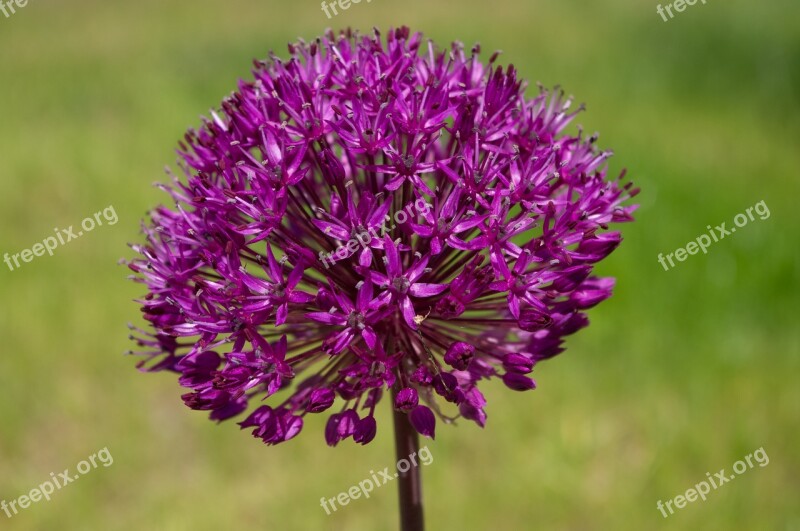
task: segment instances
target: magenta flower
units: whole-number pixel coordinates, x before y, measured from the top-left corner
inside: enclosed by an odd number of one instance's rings
[[[327,347],[331,344],[332,348],[326,350],[333,355],[338,354],[352,344],[355,336],[360,335],[369,349],[373,350],[377,347],[379,339],[373,327],[382,319],[387,312],[378,311],[387,305],[388,300],[373,299],[373,287],[371,282],[362,282],[357,292],[355,305],[345,294],[333,293],[335,303],[328,312],[309,312],[305,316],[314,321],[329,325],[342,327],[341,332],[327,337],[325,341]]]
[[[612,223],[630,221],[634,207],[623,204],[638,191],[620,180],[606,179],[608,152],[596,149],[595,139],[563,132],[578,111],[570,112],[571,99],[544,91],[528,98],[514,68],[480,62],[478,46],[468,52],[458,43],[441,52],[405,27],[390,31],[386,40],[347,32],[289,46],[290,58],[255,62],[254,81],[243,81],[198,130],[189,130],[179,148],[183,175],[164,188],[175,207],[156,207],[144,229],[146,243],[132,247],[140,255],[128,264],[148,290],[140,303],[152,331],[136,329],[142,370],[178,372],[185,403],[219,421],[248,413],[239,424],[270,445],[288,441],[301,431],[305,415],[332,411],[323,437],[332,446],[349,437],[365,445],[376,436],[375,409],[384,391],[391,390],[393,408],[420,434],[433,438],[437,422],[463,417],[484,427],[487,416],[479,382],[496,377],[511,390],[524,391],[536,387],[530,375],[537,363],[561,352],[563,338],[588,324],[584,311],[610,296],[614,280],[592,277],[592,267],[617,247],[622,237],[609,229]],[[266,400],[281,390],[282,401]],[[336,259],[321,260],[337,249]]]

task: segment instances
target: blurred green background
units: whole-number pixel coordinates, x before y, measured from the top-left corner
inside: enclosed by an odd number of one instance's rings
[[[487,428],[439,426],[437,440],[428,444],[435,461],[423,469],[427,521],[431,530],[542,529],[546,530],[739,529],[800,530],[800,414],[798,315],[798,169],[800,165],[800,7],[796,0],[700,2],[666,23],[656,14],[657,1],[375,1],[358,4],[328,21],[316,1],[31,1],[10,18],[0,17],[0,193],[1,253],[15,253],[112,204],[120,219],[12,272],[0,263],[0,499],[11,500],[106,446],[115,460],[9,520],[0,512],[0,530],[396,529],[396,486],[390,483],[328,517],[318,504],[394,462],[388,403],[382,404],[377,441],[364,448],[347,442],[332,450],[322,441],[323,416],[310,419],[300,437],[280,447],[267,448],[231,423],[217,426],[182,405],[178,383],[171,374],[141,375],[121,353],[130,347],[125,324],[140,315],[133,299],[142,293],[116,260],[130,254],[125,242],[138,240],[138,220],[166,196],[151,186],[175,160],[176,140],[250,72],[251,60],[273,49],[283,56],[289,40],[312,38],[327,28],[409,25],[444,45],[453,40],[482,44],[486,59],[496,48],[530,80],[563,87],[589,108],[576,120],[590,132],[600,130],[600,145],[613,148],[612,174],[624,167],[642,191],[636,223],[621,227],[626,241],[598,270],[619,278],[614,297],[590,312],[592,326],[568,340],[568,352],[536,368],[538,391],[514,394],[495,382],[483,388],[489,402]],[[655,259],[763,200],[771,213],[666,273]],[[770,460],[664,520],[656,506],[762,446]]]

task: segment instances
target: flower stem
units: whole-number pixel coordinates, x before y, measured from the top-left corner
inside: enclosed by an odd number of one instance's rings
[[[409,463],[409,470],[404,473],[398,471],[398,485],[400,520],[400,531],[424,531],[424,525],[420,470],[418,465],[414,465],[409,456],[413,454],[416,458],[419,448],[418,434],[411,425],[406,413],[393,409],[394,421],[396,454],[397,462],[404,460]],[[397,391],[397,386],[394,387],[392,395],[393,401]]]

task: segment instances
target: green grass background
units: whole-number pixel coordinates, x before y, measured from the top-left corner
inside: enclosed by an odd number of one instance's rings
[[[484,431],[469,423],[439,428],[437,440],[428,444],[435,461],[423,470],[427,519],[431,530],[800,529],[800,391],[798,387],[798,199],[800,76],[800,9],[796,0],[713,0],[691,7],[666,24],[656,13],[656,1],[374,1],[356,5],[328,21],[315,0],[31,1],[15,15],[0,19],[0,253],[15,253],[113,203],[120,219],[12,272],[0,263],[0,499],[13,499],[106,446],[115,464],[93,472],[10,520],[0,513],[0,530],[48,530],[395,529],[397,516],[395,485],[389,484],[327,517],[318,502],[332,496],[394,462],[388,405],[382,404],[378,438],[366,448],[348,442],[332,450],[322,442],[323,417],[312,419],[298,439],[276,448],[265,447],[232,424],[217,426],[182,406],[176,381],[169,374],[140,375],[121,353],[129,347],[125,323],[138,317],[139,286],[126,281],[127,270],[115,263],[138,237],[138,219],[167,197],[151,186],[174,160],[177,139],[249,73],[251,60],[273,49],[283,56],[289,40],[314,37],[326,27],[408,25],[441,43],[479,41],[487,56],[497,49],[529,80],[563,87],[589,108],[578,120],[590,132],[599,129],[601,146],[614,148],[613,172],[625,167],[642,192],[636,223],[622,227],[626,241],[598,270],[619,278],[614,297],[590,312],[592,326],[568,340],[568,351],[534,371],[540,388],[527,394],[512,393],[497,383],[486,387],[489,421]],[[666,273],[656,261],[658,252],[668,253],[764,199],[772,217],[751,224]],[[665,520],[655,507],[762,446],[771,459]]]

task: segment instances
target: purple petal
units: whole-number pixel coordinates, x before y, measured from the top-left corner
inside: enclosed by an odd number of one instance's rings
[[[411,285],[409,292],[412,295],[416,297],[422,298],[434,296],[440,294],[448,288],[448,284],[436,284],[416,283]]]
[[[365,311],[368,307],[369,303],[373,297],[373,286],[372,282],[363,282],[362,287],[358,290],[356,303],[355,307],[360,311]]]
[[[288,315],[288,304],[285,303],[280,305],[276,314],[276,318],[275,321],[277,327],[285,323],[286,319]]]
[[[362,330],[361,334],[365,341],[368,347],[372,350],[374,350],[376,345],[378,341],[378,337],[374,331],[371,327],[367,327]]]
[[[414,308],[409,297],[405,296],[401,301],[401,308],[403,316],[406,322],[412,329],[416,330],[418,327],[414,320],[415,316],[416,316]]]
[[[343,325],[347,321],[346,317],[345,317],[340,314],[333,314],[326,312],[312,312],[310,313],[306,313],[305,316],[315,321],[327,324],[334,325]]]
[[[421,435],[435,439],[435,425],[436,421],[433,413],[427,406],[419,405],[409,413],[409,420],[413,428]]]
[[[335,447],[341,439],[338,432],[338,428],[341,418],[341,414],[333,414],[328,420],[326,424],[325,432],[325,436],[326,442],[330,447]]]
[[[401,272],[398,250],[396,246],[389,236],[385,234],[384,239],[384,249],[387,260],[387,270],[388,276],[392,277],[399,276]]]

